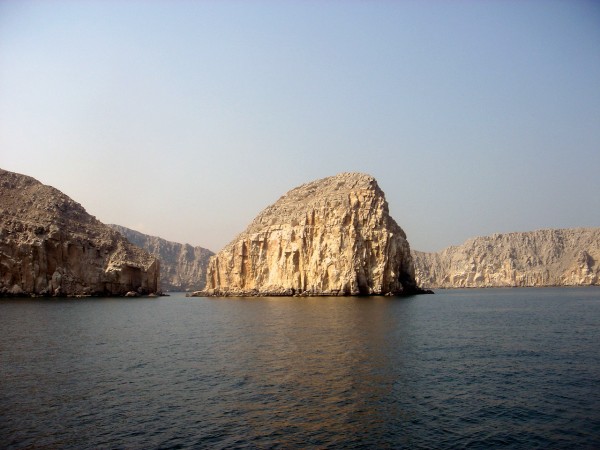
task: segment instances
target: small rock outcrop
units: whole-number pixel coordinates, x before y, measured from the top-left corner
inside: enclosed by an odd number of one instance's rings
[[[168,241],[159,237],[149,235],[118,225],[111,224],[110,227],[118,231],[130,242],[159,258],[160,262],[160,277],[162,290],[171,291],[195,291],[203,288],[206,283],[206,272],[209,260],[214,252],[199,246],[194,247],[188,244],[184,244]]]
[[[88,214],[82,206],[54,188],[43,184],[30,177],[0,169],[0,295],[48,295],[67,296],[90,295],[124,295],[128,292],[147,294],[157,292],[159,288],[159,263],[157,259],[129,242],[119,233]]]
[[[492,235],[470,239],[460,246],[452,246],[438,253],[428,253],[413,251],[413,257],[417,282],[422,286],[430,288],[512,287],[600,285],[600,228],[576,228],[574,229],[553,229]]]
[[[390,216],[384,194],[372,176],[356,173],[344,173],[305,184],[290,191],[258,215],[248,228],[216,255],[212,257],[208,268],[206,289],[197,295],[231,296],[310,295],[378,295],[407,294],[419,292],[415,282],[410,249],[404,232]]]

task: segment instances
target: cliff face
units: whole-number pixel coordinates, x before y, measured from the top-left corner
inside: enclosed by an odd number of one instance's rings
[[[121,295],[131,291],[150,293],[158,291],[159,277],[159,263],[157,259],[130,243],[116,231],[103,224],[87,213],[83,207],[56,189],[42,184],[30,177],[6,171],[0,169],[0,294],[7,295],[30,294],[47,295]]]
[[[175,243],[161,238],[144,234],[119,225],[108,225],[118,231],[130,242],[160,259],[160,270],[161,288],[165,290],[174,291],[197,290],[202,289],[206,283],[206,272],[209,260],[214,253],[202,247],[193,247],[188,244]]]
[[[600,228],[579,228],[573,229],[541,230],[529,232],[499,234],[471,239],[460,246],[450,247],[438,253],[413,252],[413,257],[417,282],[424,287],[434,288],[489,287],[520,286],[555,286],[600,285]]]
[[[344,173],[339,175],[312,182],[293,189],[259,214],[247,229],[210,260],[205,295],[342,295],[411,293],[416,290],[410,249],[404,232],[389,215],[387,202],[375,179],[368,175],[353,173]]]

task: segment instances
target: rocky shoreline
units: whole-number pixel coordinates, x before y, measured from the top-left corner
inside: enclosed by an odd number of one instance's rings
[[[172,290],[190,290],[189,296],[220,297],[392,296],[431,293],[431,289],[502,287],[600,286],[600,228],[561,229],[499,234],[475,238],[437,253],[411,251],[405,233],[389,214],[385,196],[373,176],[357,173],[345,173],[304,184],[290,191],[260,213],[249,226],[216,255],[207,249],[172,242],[115,225],[105,225],[87,213],[81,205],[59,191],[30,177],[0,169],[0,297],[55,297],[82,298],[102,296],[161,296],[161,284]]]
[[[226,291],[214,290],[210,291],[206,290],[196,291],[186,294],[187,297],[324,297],[347,296],[383,296],[387,297],[396,296],[408,296],[426,294],[434,294],[434,291],[430,289],[422,289],[416,286],[416,288],[398,293],[393,293],[389,292],[384,294],[362,294],[350,293],[341,291],[323,292],[316,291],[316,292],[307,291],[297,292],[293,289],[288,289],[281,291],[261,291],[257,290],[245,291]]]

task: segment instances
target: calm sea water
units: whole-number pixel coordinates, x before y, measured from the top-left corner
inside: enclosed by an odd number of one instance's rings
[[[158,299],[0,300],[0,447],[36,449],[75,448],[484,448],[600,448],[600,288],[557,289],[503,289],[440,291],[435,295],[400,298],[313,298],[209,299],[174,296]]]

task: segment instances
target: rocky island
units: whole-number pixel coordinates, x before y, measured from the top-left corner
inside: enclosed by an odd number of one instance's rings
[[[291,190],[257,216],[248,228],[211,259],[208,267],[206,289],[193,295],[225,296],[338,295],[389,295],[418,293],[410,250],[405,233],[389,214],[384,194],[373,177],[358,173],[343,173],[338,175],[311,182]]]
[[[128,242],[121,234],[89,215],[81,205],[59,191],[30,177],[0,169],[0,295],[13,295],[67,296],[92,295],[132,295],[156,293],[159,289],[159,262],[157,258]]]
[[[166,240],[159,237],[149,235],[118,225],[110,224],[109,226],[119,232],[130,242],[160,259],[160,271],[161,287],[163,291],[192,291],[202,289],[206,283],[206,272],[209,260],[214,252],[199,246],[194,247],[188,244],[183,244]]]
[[[548,286],[569,286],[600,285],[600,228],[575,228],[573,229],[554,229],[498,234],[470,239],[460,246],[452,246],[438,253],[429,253],[413,251],[416,279],[420,285],[429,288],[521,287]]]

